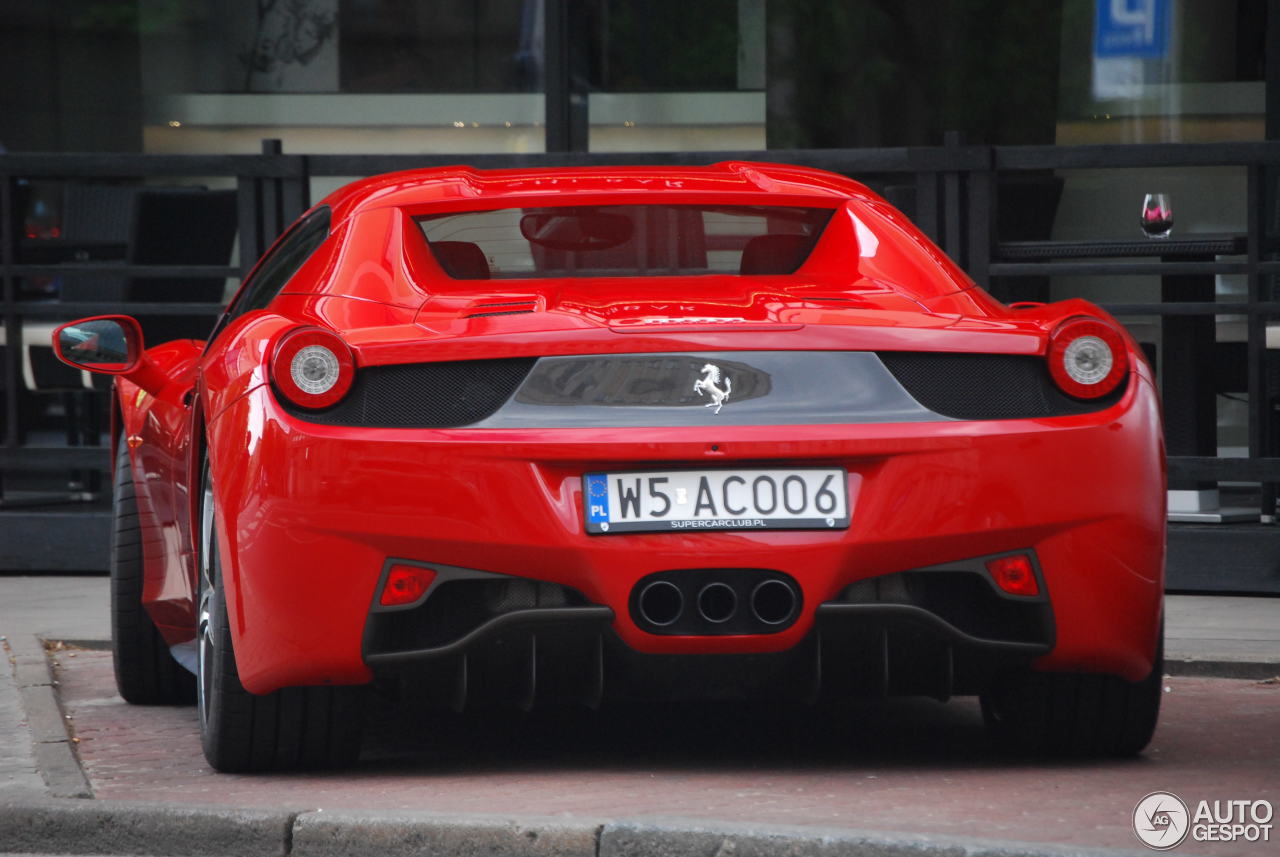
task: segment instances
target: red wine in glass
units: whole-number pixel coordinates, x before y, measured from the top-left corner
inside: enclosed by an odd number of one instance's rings
[[[1146,236],[1154,238],[1168,238],[1173,226],[1173,212],[1169,195],[1162,193],[1150,193],[1145,195],[1143,206],[1140,218],[1140,225]]]

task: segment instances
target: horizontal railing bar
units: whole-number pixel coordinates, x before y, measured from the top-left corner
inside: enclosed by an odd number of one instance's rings
[[[232,177],[257,178],[302,178],[305,174],[305,155],[209,155],[102,153],[10,153],[0,155],[0,175],[29,178],[140,178],[157,176]]]
[[[874,149],[758,150],[613,153],[609,152],[446,155],[417,154],[395,155],[172,155],[24,153],[0,155],[0,175],[55,178],[172,176],[176,175],[257,178],[298,178],[305,175],[358,176],[416,168],[463,165],[485,168],[552,167],[556,166],[701,165],[724,161],[758,161],[819,167],[842,173],[897,173],[980,170],[990,168],[990,146],[963,146],[959,147],[905,147]]]
[[[1145,275],[1166,276],[1189,275],[1240,274],[1248,273],[1248,263],[1241,261],[1231,262],[1071,262],[993,262],[988,266],[989,276],[1038,276],[1061,275],[1096,276],[1130,276]]]
[[[994,260],[1008,263],[1075,260],[1157,259],[1163,262],[1188,261],[1213,261],[1221,256],[1244,255],[1247,249],[1245,235],[1189,233],[1176,238],[1153,240],[1149,238],[1141,239],[1047,240],[1000,242],[994,248]]]
[[[57,447],[31,446],[29,447],[0,447],[0,468],[13,471],[54,470],[65,468],[108,469],[110,464],[109,449],[103,446]]]
[[[1036,146],[994,146],[994,165],[997,170],[1072,169],[1151,167],[1201,167],[1280,163],[1280,142],[1230,142],[1217,143],[1108,144],[1067,146],[1040,145]]]
[[[7,311],[16,316],[35,319],[72,319],[98,315],[112,315],[119,314],[143,316],[154,315],[193,316],[220,314],[224,307],[222,303],[157,302],[78,302],[20,302],[9,305]]]
[[[749,160],[823,166],[839,172],[962,171],[994,167],[998,170],[1107,168],[1170,166],[1206,167],[1280,163],[1280,142],[1234,142],[1230,143],[1188,143],[1015,146],[906,147],[865,149],[791,149],[693,152],[581,153],[541,153],[470,155],[210,155],[102,153],[8,153],[0,156],[0,175],[60,178],[82,177],[211,176],[237,176],[251,178],[296,178],[305,175],[360,175],[397,169],[467,163],[477,166],[524,166],[655,164],[702,164],[725,160]]]
[[[1280,302],[1260,302],[1256,303],[1240,302],[1172,302],[1168,303],[1098,303],[1102,308],[1114,315],[1163,315],[1176,316],[1199,315],[1280,315]]]
[[[73,277],[111,275],[135,278],[239,278],[242,270],[237,266],[191,265],[126,265],[103,263],[63,263],[59,264],[16,264],[8,266],[0,266],[0,275],[9,274],[19,277]]]
[[[1251,482],[1280,482],[1280,458],[1228,458],[1181,456],[1171,456],[1167,458],[1169,479],[1181,480],[1230,481]]]
[[[871,173],[962,171],[987,169],[990,165],[990,148],[983,146],[864,149],[775,150],[622,153],[604,152],[455,155],[308,155],[307,164],[311,175],[336,176],[354,176],[428,167],[467,166],[479,169],[528,167],[660,165],[675,166],[705,165],[723,161],[757,161],[815,167],[846,174]]]

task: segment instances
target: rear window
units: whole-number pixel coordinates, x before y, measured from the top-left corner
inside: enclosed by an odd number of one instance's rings
[[[804,262],[830,217],[832,209],[766,206],[645,205],[571,206],[502,209],[429,216],[417,220],[434,255],[447,274],[456,279],[586,277],[671,276],[714,274],[789,274]]]

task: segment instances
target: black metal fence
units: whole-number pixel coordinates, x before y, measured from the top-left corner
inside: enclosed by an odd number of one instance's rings
[[[5,500],[2,486],[27,473],[73,471],[102,472],[110,466],[106,449],[28,438],[24,425],[23,329],[34,320],[64,320],[116,311],[139,316],[212,315],[217,304],[104,300],[30,299],[20,284],[39,278],[89,278],[105,274],[159,280],[242,276],[276,236],[309,205],[312,178],[356,177],[403,169],[464,163],[479,168],[641,164],[697,164],[736,159],[791,163],[831,170],[866,181],[905,210],[969,274],[1003,300],[1045,299],[1049,276],[1076,275],[1110,279],[1144,275],[1161,277],[1161,301],[1144,303],[1101,302],[1118,317],[1158,316],[1163,334],[1161,358],[1171,485],[1197,487],[1225,481],[1254,485],[1263,522],[1252,525],[1190,526],[1171,529],[1171,579],[1177,588],[1280,592],[1280,528],[1271,527],[1280,475],[1280,449],[1273,412],[1280,395],[1280,349],[1267,349],[1267,320],[1280,314],[1273,283],[1280,270],[1275,253],[1276,176],[1280,174],[1280,143],[1188,144],[1006,147],[968,144],[950,134],[945,145],[927,148],[650,153],[554,153],[530,155],[291,155],[267,140],[260,155],[158,155],[0,154],[0,279],[3,285],[3,437],[0,446],[0,569],[102,569],[108,509],[91,503],[37,506]],[[35,182],[159,182],[179,179],[235,186],[239,264],[156,264],[32,258],[23,226],[22,189]],[[1245,172],[1244,228],[1230,235],[1188,236],[1169,241],[1049,241],[1055,198],[1036,200],[1062,171],[1235,167]],[[1232,358],[1233,388],[1248,400],[1247,456],[1223,458],[1216,454],[1215,367],[1221,356],[1214,340],[1214,316],[1243,316],[1246,341]],[[1213,280],[1219,274],[1243,275],[1248,284],[1244,300],[1218,301]],[[1226,549],[1236,555],[1238,569],[1207,568]],[[1028,214],[1028,197],[1042,213]]]

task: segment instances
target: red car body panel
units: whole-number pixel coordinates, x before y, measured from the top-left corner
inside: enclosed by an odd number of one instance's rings
[[[275,341],[300,324],[332,329],[352,348],[359,368],[426,362],[557,355],[759,351],[883,351],[1045,355],[1052,330],[1067,317],[1107,315],[1083,300],[1012,310],[981,291],[906,219],[860,184],[821,171],[756,164],[681,169],[610,168],[479,173],[465,168],[394,174],[354,184],[330,197],[331,233],[268,307],[233,319],[207,348],[181,341],[150,348],[148,358],[170,380],[160,391],[118,381],[119,430],[127,438],[144,530],[147,609],[169,644],[190,641],[194,626],[193,531],[203,450],[207,450],[220,528],[218,536],[240,680],[255,694],[293,685],[364,683],[374,676],[362,658],[362,636],[388,559],[456,566],[562,584],[613,610],[616,636],[636,652],[659,654],[776,652],[796,646],[814,627],[816,608],[859,580],[1007,551],[1035,550],[1053,608],[1055,641],[1038,668],[1112,673],[1134,681],[1149,673],[1155,655],[1163,592],[1164,460],[1156,391],[1140,351],[1125,335],[1131,378],[1120,399],[1099,411],[1046,418],[850,424],[595,428],[379,428],[326,425],[301,420],[280,407],[267,366]],[[436,212],[576,204],[818,205],[836,212],[806,262],[789,275],[463,281],[448,278],[412,218]],[[587,534],[582,520],[584,472],[754,465],[775,460],[847,468],[850,529]],[[708,636],[648,634],[629,617],[626,603],[637,581],[656,570],[686,568],[774,568],[796,579],[804,596],[799,619],[779,633]],[[526,302],[536,310],[521,315],[470,315],[503,301]]]

